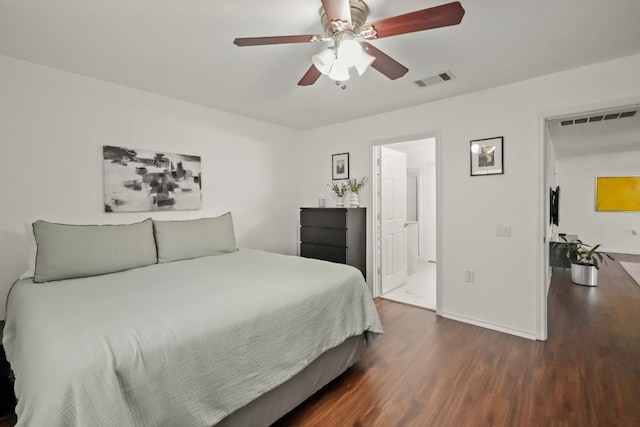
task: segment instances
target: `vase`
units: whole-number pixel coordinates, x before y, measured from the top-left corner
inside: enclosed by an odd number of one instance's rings
[[[336,207],[344,207],[344,196],[336,196]]]
[[[350,196],[350,198],[349,203],[350,207],[359,207],[359,196],[357,192],[352,192]]]

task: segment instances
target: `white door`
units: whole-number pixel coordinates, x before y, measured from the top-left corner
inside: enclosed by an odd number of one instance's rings
[[[382,295],[407,282],[407,216],[406,212],[407,204],[407,163],[406,154],[383,146],[380,155],[381,161],[380,166],[381,234],[381,285]]]

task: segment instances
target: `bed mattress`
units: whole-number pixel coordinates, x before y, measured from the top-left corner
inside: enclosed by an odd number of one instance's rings
[[[107,275],[39,284],[27,280],[17,281],[9,295],[4,341],[7,357],[15,374],[18,426],[213,426],[233,412],[293,377],[326,351],[339,345],[349,338],[363,334],[369,341],[383,331],[370,294],[360,272],[351,266],[242,248],[235,253],[155,265]]]

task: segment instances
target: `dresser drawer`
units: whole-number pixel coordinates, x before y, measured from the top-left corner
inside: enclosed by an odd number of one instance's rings
[[[347,232],[343,229],[308,227],[303,226],[301,229],[301,240],[303,243],[323,245],[342,247],[346,247]]]
[[[347,209],[331,208],[327,208],[325,209],[302,209],[300,220],[302,226],[317,227],[347,229]]]
[[[339,263],[346,263],[346,248],[342,248],[320,245],[301,243],[301,256],[303,257],[319,259]]]

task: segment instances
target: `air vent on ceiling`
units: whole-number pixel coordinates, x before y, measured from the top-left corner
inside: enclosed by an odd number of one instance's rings
[[[424,87],[431,86],[456,79],[450,71],[446,71],[429,77],[414,81],[414,84],[420,87]]]
[[[633,111],[629,111],[618,113],[614,113],[603,115],[599,115],[583,118],[574,119],[568,120],[564,120],[560,121],[560,127],[570,126],[572,125],[588,123],[606,121],[630,117],[634,117],[637,113],[637,110]]]

